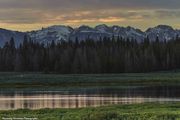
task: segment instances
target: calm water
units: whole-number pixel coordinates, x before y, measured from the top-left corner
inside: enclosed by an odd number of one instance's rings
[[[93,106],[91,107],[100,106],[115,104],[130,104],[134,103],[155,102],[167,102],[180,101],[180,87],[175,86],[177,87],[170,86],[172,87],[165,86],[167,87],[163,87],[157,86],[159,87],[137,87],[131,88],[133,87],[121,88],[97,88],[66,90],[1,90],[0,93],[0,109],[3,110],[21,109],[24,108],[32,109],[49,108],[77,108]]]

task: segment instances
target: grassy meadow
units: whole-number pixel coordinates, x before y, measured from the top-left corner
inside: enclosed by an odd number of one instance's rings
[[[157,86],[162,85],[160,86],[166,85],[170,86],[171,85],[180,85],[180,72],[158,72],[156,73],[141,73],[113,74],[75,74],[77,75],[69,74],[65,75],[53,74],[32,73],[0,73],[0,87],[3,88],[15,87],[16,88],[41,87],[82,87],[87,86],[91,87],[96,86],[96,87],[105,86]]]
[[[161,104],[155,103],[145,103],[143,104],[123,105],[116,105],[108,106],[93,108],[70,109],[51,109],[31,110],[25,110],[5,111],[0,111],[0,118],[21,118],[23,117],[36,118],[39,120],[180,120],[180,104],[178,103]]]

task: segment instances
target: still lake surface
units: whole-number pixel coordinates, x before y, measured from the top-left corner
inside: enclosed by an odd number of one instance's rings
[[[108,105],[117,104],[131,104],[135,103],[156,102],[180,102],[180,86],[155,86],[153,87],[127,87],[121,88],[117,87],[109,88],[111,87],[93,88],[85,88],[63,89],[41,89],[19,90],[7,90],[1,89],[0,92],[0,110],[4,110],[25,109],[23,108],[31,109],[52,108],[73,108],[92,107]]]

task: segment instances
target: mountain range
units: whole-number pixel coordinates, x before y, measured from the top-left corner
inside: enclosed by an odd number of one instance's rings
[[[180,30],[173,29],[171,26],[163,25],[159,25],[155,27],[147,29],[146,31],[142,31],[139,29],[134,28],[129,26],[128,27],[112,26],[108,26],[104,24],[95,27],[91,27],[87,26],[84,25],[77,28],[73,28],[69,26],[58,25],[52,26],[45,28],[40,29],[42,30],[38,30],[27,32],[21,32],[3,29],[0,29],[0,45],[1,47],[8,41],[13,37],[15,41],[16,45],[18,45],[22,42],[25,35],[27,35],[33,40],[37,42],[44,43],[44,44],[51,43],[53,39],[56,43],[57,43],[63,40],[65,41],[78,39],[79,40],[86,40],[87,38],[91,38],[97,40],[104,37],[110,37],[114,36],[115,37],[119,37],[117,36],[124,38],[135,39],[139,42],[143,41],[147,37],[152,41],[156,40],[157,36],[158,37],[160,41],[167,40],[171,40],[175,38],[180,35]]]

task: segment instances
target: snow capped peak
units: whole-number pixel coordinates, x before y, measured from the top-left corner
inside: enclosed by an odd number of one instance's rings
[[[41,43],[50,43],[53,39],[56,42],[60,42],[62,40],[66,41],[67,39],[68,41],[69,35],[73,30],[72,28],[68,26],[56,25],[55,26],[51,26],[46,28],[41,29],[43,30],[32,31],[34,32],[29,32],[28,34],[32,39]]]
[[[126,27],[117,26],[108,26],[104,24],[102,24],[93,28],[85,25],[83,25],[78,28],[74,29],[68,26],[60,25],[56,25],[45,28],[43,28],[40,30],[33,31],[29,32],[20,32],[3,29],[0,29],[0,46],[4,45],[7,40],[8,42],[12,36],[17,44],[17,45],[23,42],[24,35],[28,34],[31,38],[33,40],[44,44],[51,43],[53,39],[57,44],[57,42],[61,42],[62,40],[66,41],[70,39],[71,40],[75,40],[77,37],[79,40],[83,40],[90,39],[99,40],[100,38],[107,37],[111,38],[112,36],[117,37],[121,37],[125,39],[129,38],[131,39],[135,39],[140,42],[144,40],[147,36],[151,41],[155,41],[157,37],[158,37],[160,41],[169,40],[171,40],[177,37],[178,34],[180,38],[180,30],[174,30],[171,26],[165,25],[159,25],[155,27],[147,29],[144,33],[139,29],[134,28],[130,26]]]
[[[101,27],[102,28],[110,28],[105,24],[99,24],[101,25],[97,25],[95,28]]]
[[[127,27],[113,26],[112,27],[113,33],[115,36],[119,36],[125,39],[130,38],[131,39],[135,39],[139,41],[142,41],[144,38],[144,34],[141,30],[137,29],[134,28],[129,26]]]
[[[101,32],[111,32],[111,30],[107,25],[103,24],[96,26],[95,29]]]
[[[154,30],[158,31],[159,30],[160,31],[161,30],[165,31],[170,30],[174,30],[171,26],[165,25],[159,25],[153,28],[148,28],[146,31],[146,32]]]
[[[154,28],[165,29],[173,30],[174,29],[170,26],[166,25],[159,25]]]
[[[115,31],[117,31],[119,28],[119,26],[112,26],[112,30]]]
[[[78,28],[76,29],[83,30],[92,30],[94,29],[90,27],[85,25],[83,25]]]
[[[57,25],[55,26],[51,26],[47,28],[44,28],[41,30],[29,33],[29,34],[33,40],[34,38],[36,41],[45,42],[50,42],[54,39],[57,43],[58,42],[62,40],[66,40],[70,39],[74,40],[75,38],[79,38],[80,40],[84,40],[88,38],[96,39],[98,40],[99,38],[106,37],[119,36],[125,39],[129,38],[132,39],[136,39],[137,41],[141,41],[148,36],[152,41],[156,40],[157,36],[158,36],[160,40],[170,40],[174,38],[179,34],[179,30],[178,32],[173,29],[172,27],[165,25],[159,25],[153,28],[149,28],[146,32],[143,32],[139,29],[134,28],[130,26],[126,27],[114,26],[110,27],[104,24],[102,24],[93,28],[86,25],[83,25],[78,28],[74,29],[68,26]]]
[[[171,26],[163,25],[159,25],[153,28],[149,28],[146,32],[146,36],[147,36],[152,40],[154,41],[158,37],[160,41],[169,40],[170,40],[174,39],[177,35],[178,34],[176,30],[174,30]]]
[[[96,32],[98,32],[96,30],[88,26],[84,25],[83,25],[78,28],[74,29],[74,32],[73,30],[72,34],[83,33]]]

